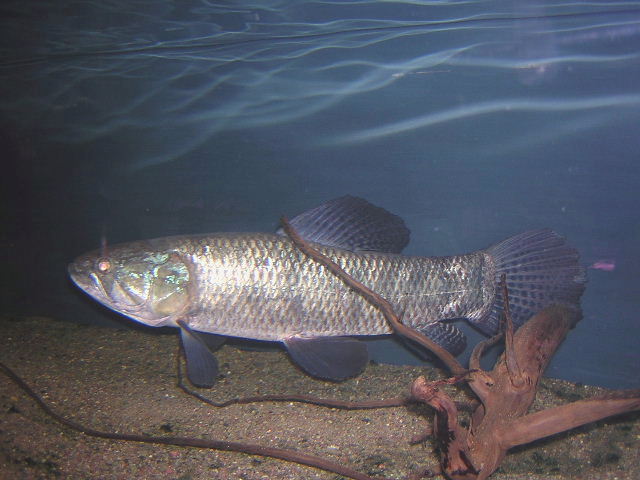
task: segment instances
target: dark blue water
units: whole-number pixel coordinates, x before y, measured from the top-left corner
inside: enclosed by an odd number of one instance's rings
[[[404,217],[413,234],[406,254],[445,255],[477,250],[526,229],[552,227],[579,249],[590,278],[583,300],[584,318],[568,338],[549,369],[549,376],[618,388],[640,387],[638,342],[640,327],[640,213],[640,2],[399,2],[245,1],[221,4],[207,1],[150,1],[2,2],[0,9],[0,58],[2,177],[2,305],[5,312],[46,315],[74,321],[132,324],[92,304],[68,283],[65,267],[75,255],[99,246],[102,236],[113,242],[183,233],[215,231],[273,231],[282,212],[291,215],[345,193],[364,197]],[[400,346],[375,343],[377,359],[412,361]]]

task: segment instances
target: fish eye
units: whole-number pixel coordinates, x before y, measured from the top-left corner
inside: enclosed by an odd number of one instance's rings
[[[103,273],[107,273],[111,268],[111,264],[109,260],[105,258],[101,259],[99,259],[96,264],[96,267],[99,272]]]

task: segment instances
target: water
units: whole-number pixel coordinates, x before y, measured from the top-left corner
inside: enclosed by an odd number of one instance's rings
[[[413,232],[406,254],[447,255],[479,249],[528,228],[552,227],[579,249],[590,278],[583,300],[584,319],[570,335],[548,370],[549,376],[616,388],[640,387],[638,274],[640,225],[637,186],[640,182],[640,2],[370,2],[272,1],[224,3],[114,0],[102,2],[2,2],[0,20],[1,143],[5,161],[2,245],[4,257],[2,304],[6,313],[46,315],[73,321],[132,324],[96,306],[75,291],[66,278],[66,264],[77,254],[98,247],[102,238],[115,242],[175,234],[214,231],[273,231],[282,212],[291,215],[345,193],[361,196],[402,216]],[[375,357],[393,361],[415,361],[400,346],[375,343]]]

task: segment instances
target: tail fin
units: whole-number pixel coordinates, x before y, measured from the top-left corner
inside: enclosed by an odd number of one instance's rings
[[[503,309],[503,298],[500,282],[501,275],[505,273],[509,296],[511,313],[516,326],[520,326],[536,313],[553,304],[560,304],[579,309],[579,300],[585,288],[586,276],[585,269],[578,264],[579,252],[566,244],[564,239],[548,228],[525,232],[505,240],[487,249],[487,253],[493,257],[495,268],[495,276],[496,292],[493,306],[485,317],[477,321],[476,326],[487,334],[495,334],[498,330]]]

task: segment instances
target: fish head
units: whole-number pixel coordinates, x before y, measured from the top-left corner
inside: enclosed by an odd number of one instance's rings
[[[152,326],[175,325],[176,320],[190,307],[192,276],[189,261],[184,255],[170,249],[154,249],[146,242],[134,242],[120,245],[109,246],[108,254],[102,249],[79,256],[68,268],[70,277],[77,286],[96,300],[115,311],[142,323]]]

